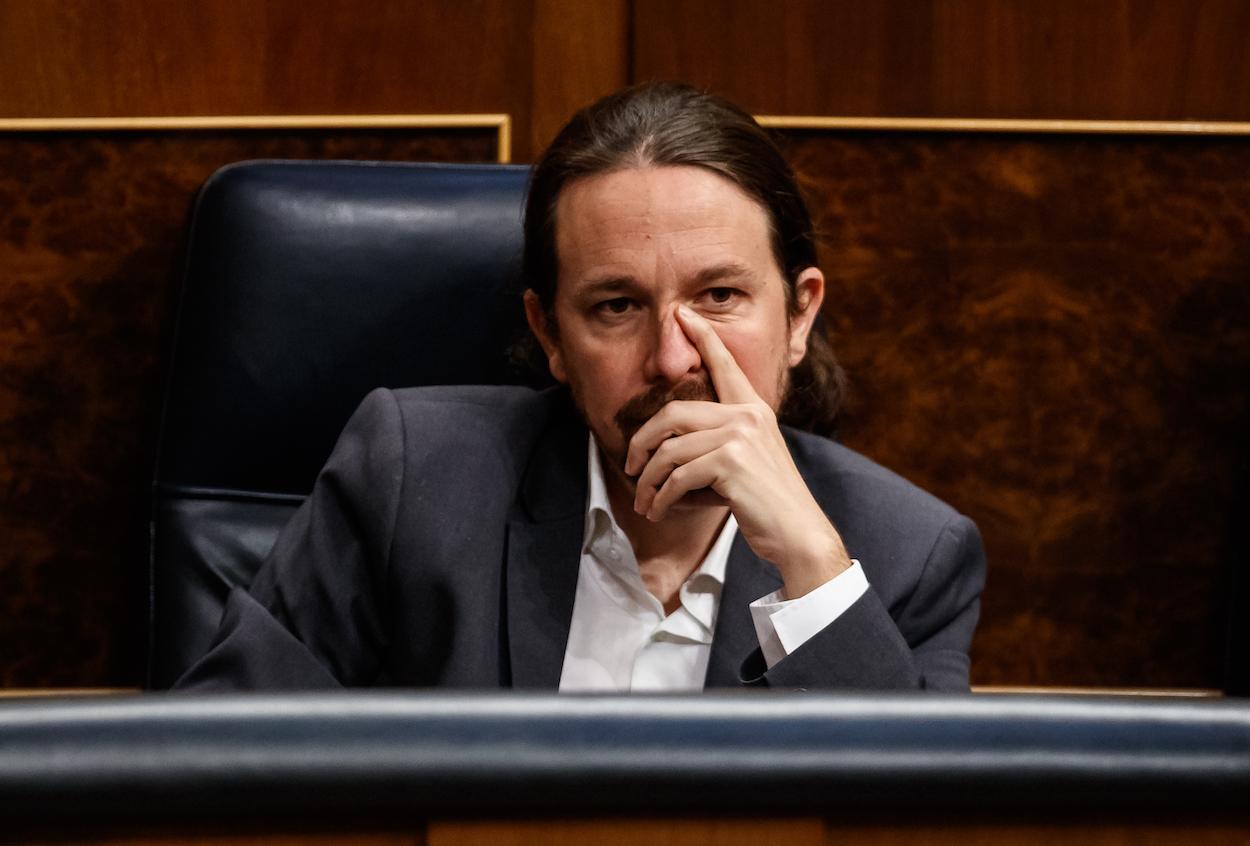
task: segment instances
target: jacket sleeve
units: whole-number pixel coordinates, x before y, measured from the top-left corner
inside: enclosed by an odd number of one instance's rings
[[[986,562],[980,535],[970,519],[956,514],[942,527],[923,566],[914,590],[893,616],[871,587],[844,613],[769,670],[757,649],[744,663],[742,674],[743,683],[781,688],[930,689],[948,691],[969,690],[969,649],[979,614],[979,597],[984,584]]]
[[[288,523],[250,588],[231,591],[213,646],[174,686],[183,689],[304,688],[369,684],[377,674],[387,646],[389,609],[386,602],[390,552],[403,479],[404,433],[398,405],[390,392],[380,389],[367,396],[345,427],[311,494]]]

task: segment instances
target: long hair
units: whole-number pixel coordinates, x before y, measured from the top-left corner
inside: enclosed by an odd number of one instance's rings
[[[556,250],[556,204],[561,190],[574,179],[631,167],[681,165],[710,170],[734,183],[765,210],[770,229],[772,251],[786,284],[786,301],[791,317],[798,311],[794,287],[800,272],[818,264],[812,221],[793,172],[775,143],[750,115],[724,99],[679,83],[646,83],[609,95],[575,114],[538,161],[531,176],[524,221],[523,281],[544,307],[553,331],[559,331],[552,320],[558,265]],[[790,387],[779,414],[781,422],[821,434],[831,435],[844,392],[844,376],[818,318],[809,339],[806,357],[790,371]]]

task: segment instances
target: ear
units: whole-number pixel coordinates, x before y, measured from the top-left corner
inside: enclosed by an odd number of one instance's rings
[[[524,304],[527,321],[531,330],[541,346],[547,359],[552,376],[561,383],[568,383],[567,375],[563,364],[561,350],[548,324],[548,317],[536,293],[531,288],[524,291]]]
[[[806,354],[808,338],[823,301],[824,293],[824,278],[821,271],[813,266],[802,271],[795,283],[794,291],[797,307],[796,311],[790,319],[789,332],[789,366],[793,367],[800,363]]]

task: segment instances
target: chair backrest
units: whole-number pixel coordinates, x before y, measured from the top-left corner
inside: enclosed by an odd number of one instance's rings
[[[513,382],[505,352],[523,323],[517,288],[522,244],[521,217],[528,168],[513,166],[264,161],[238,163],[219,170],[203,186],[193,214],[154,484],[150,555],[151,596],[149,685],[166,687],[208,648],[230,587],[250,582],[281,528],[308,492],[348,417],[366,393],[376,386]]]

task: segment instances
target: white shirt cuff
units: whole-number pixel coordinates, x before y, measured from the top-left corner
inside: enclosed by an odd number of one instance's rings
[[[818,588],[796,599],[784,601],[781,589],[751,603],[749,607],[766,666],[770,669],[839,617],[866,592],[869,586],[859,561],[852,559],[852,566]]]

